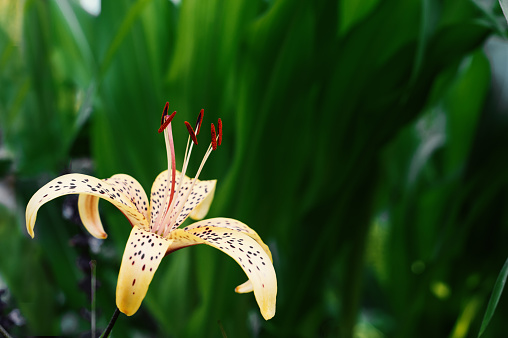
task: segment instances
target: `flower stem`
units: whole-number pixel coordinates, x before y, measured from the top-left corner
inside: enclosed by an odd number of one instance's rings
[[[91,260],[89,264],[90,264],[91,270],[91,333],[92,337],[95,337],[96,329],[96,300],[95,296],[96,284],[96,262],[95,260]]]
[[[107,338],[111,332],[112,329],[120,313],[119,309],[117,307],[106,329],[102,335],[101,338]]]
[[[3,337],[8,338],[12,338],[2,325],[0,325],[0,333]]]

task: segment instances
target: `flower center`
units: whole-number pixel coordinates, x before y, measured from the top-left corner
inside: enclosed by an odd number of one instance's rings
[[[211,142],[205,154],[194,179],[192,179],[190,187],[183,194],[183,183],[190,158],[192,150],[194,144],[198,146],[197,135],[199,134],[203,120],[204,110],[202,109],[199,114],[194,129],[186,120],[185,122],[189,135],[185,152],[182,170],[179,179],[178,184],[175,189],[176,175],[175,154],[171,122],[175,115],[176,111],[169,115],[168,112],[169,103],[166,102],[161,119],[161,125],[159,129],[159,133],[164,132],[167,153],[168,165],[168,174],[167,181],[172,183],[167,185],[163,195],[162,211],[158,213],[157,218],[151,230],[152,232],[164,237],[177,227],[176,220],[181,213],[185,204],[188,199],[206,161],[213,150],[216,150],[218,145],[221,145],[222,139],[222,122],[220,118],[218,121],[218,136],[213,123],[211,125]]]

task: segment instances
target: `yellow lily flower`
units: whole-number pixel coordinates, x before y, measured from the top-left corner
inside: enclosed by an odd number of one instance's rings
[[[153,183],[149,202],[141,185],[129,175],[119,174],[103,180],[83,174],[70,174],[61,176],[48,183],[36,192],[28,203],[26,211],[26,224],[28,233],[34,238],[34,228],[38,209],[47,202],[62,195],[79,194],[78,205],[81,220],[86,228],[94,237],[103,239],[107,237],[99,217],[98,206],[99,198],[105,199],[115,205],[127,218],[131,224],[132,228],[123,256],[117,284],[116,301],[119,310],[129,316],[134,314],[139,308],[155,272],[163,257],[176,250],[196,244],[207,244],[222,251],[234,259],[242,268],[250,280],[234,289],[238,294],[253,291],[263,317],[267,320],[273,317],[275,313],[277,286],[276,277],[270,251],[255,231],[237,220],[226,218],[214,218],[197,222],[184,228],[179,228],[189,215],[194,220],[201,220],[207,214],[214,195],[216,180],[201,181],[197,179],[210,153],[222,142],[222,123],[219,118],[217,134],[213,122],[211,127],[212,141],[193,180],[185,175],[192,149],[200,130],[203,116],[203,109],[199,115],[194,130],[189,123],[185,121],[189,134],[181,173],[175,169],[175,156],[171,122],[176,112],[168,114],[168,102],[163,111],[159,133],[163,131],[165,137],[168,161],[168,169],[159,174]]]

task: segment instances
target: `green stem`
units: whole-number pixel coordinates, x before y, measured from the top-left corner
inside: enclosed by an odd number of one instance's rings
[[[106,329],[102,335],[101,338],[107,338],[111,332],[112,329],[115,324],[120,312],[118,308],[117,307]]]
[[[0,333],[1,333],[3,337],[8,338],[12,338],[12,335],[11,337],[7,331],[6,331],[4,327],[0,325]]]
[[[96,301],[95,297],[96,281],[96,262],[97,261],[94,260],[90,261],[91,273],[91,329],[92,337],[95,337],[96,327]]]

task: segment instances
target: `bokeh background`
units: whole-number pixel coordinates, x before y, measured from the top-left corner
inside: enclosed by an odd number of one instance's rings
[[[116,279],[130,223],[112,206],[101,202],[101,215],[109,236],[104,242],[90,238],[78,221],[75,196],[55,200],[40,209],[33,241],[25,230],[24,210],[33,192],[62,173],[79,172],[105,178],[117,173],[131,174],[148,190],[157,174],[166,168],[164,139],[157,131],[164,102],[178,112],[174,125],[178,168],[181,164],[187,135],[183,120],[194,121],[200,109],[205,108],[205,125],[199,142],[206,143],[208,126],[220,116],[224,123],[223,145],[210,157],[200,178],[219,180],[210,215],[237,218],[255,229],[272,250],[278,281],[277,314],[265,323],[252,294],[236,295],[234,289],[246,276],[231,258],[210,247],[198,246],[176,252],[162,261],[139,312],[131,317],[119,316],[113,337],[315,337],[476,337],[497,277],[508,255],[508,61],[507,24],[497,1],[465,0],[205,0],[172,0],[102,1],[99,7],[85,9],[86,1],[0,0],[0,278],[0,322],[14,335],[47,335],[90,336],[90,260],[97,260],[96,316],[98,333],[105,328],[115,308]],[[501,337],[507,330],[508,301],[502,296],[484,337]],[[190,174],[195,173],[206,147],[200,143],[191,160]]]

